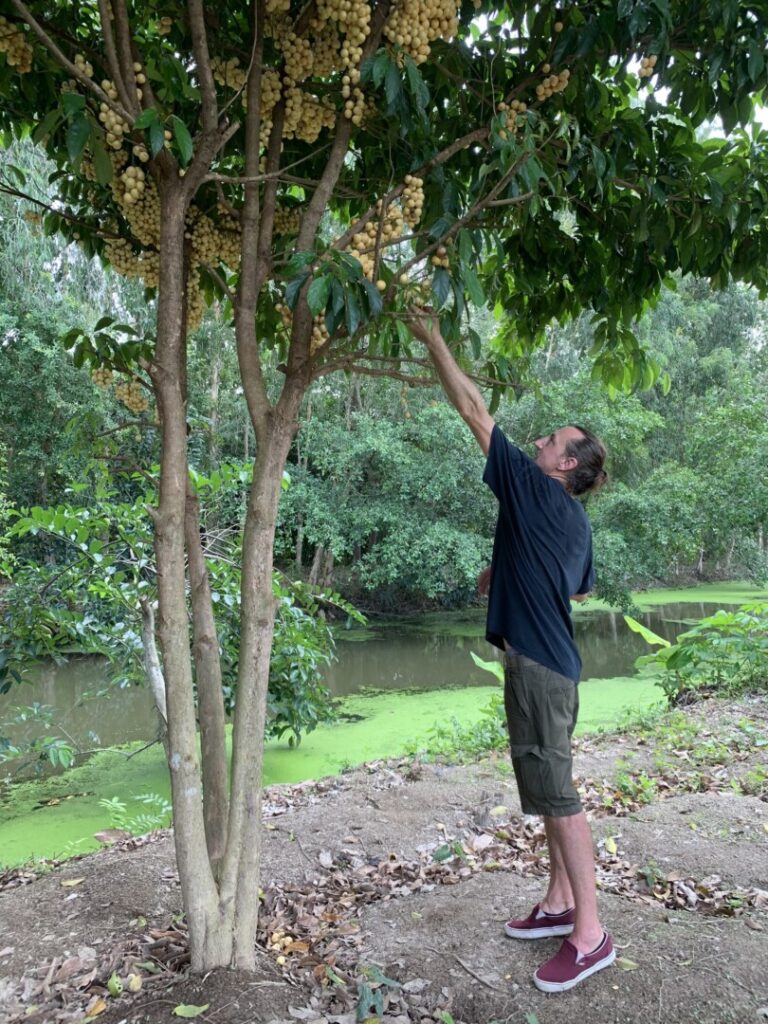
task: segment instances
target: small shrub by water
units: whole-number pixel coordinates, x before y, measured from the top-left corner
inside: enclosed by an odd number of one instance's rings
[[[637,667],[649,666],[660,671],[658,683],[670,704],[680,704],[702,696],[714,694],[733,697],[752,692],[768,691],[768,603],[753,603],[740,606],[735,610],[721,610],[700,620],[693,628],[679,635],[673,645],[629,617],[625,617],[631,628],[642,635],[649,643],[659,645],[660,650],[637,659]]]

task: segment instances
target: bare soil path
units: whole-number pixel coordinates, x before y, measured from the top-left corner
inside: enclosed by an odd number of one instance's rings
[[[170,1024],[179,1005],[207,1006],[196,1019],[207,1024],[265,1024],[300,1020],[328,1024],[378,1020],[386,1024],[488,1024],[492,1021],[519,1024],[757,1024],[768,1019],[768,789],[763,787],[768,735],[768,699],[753,699],[734,705],[711,702],[693,708],[656,742],[645,735],[593,739],[580,743],[574,764],[594,826],[603,917],[619,948],[619,963],[563,996],[543,996],[530,982],[534,968],[556,950],[558,941],[516,942],[505,938],[502,925],[510,912],[525,913],[540,894],[546,864],[541,829],[534,819],[523,819],[504,757],[466,766],[378,763],[321,783],[271,789],[266,806],[260,949],[256,975],[221,970],[193,978],[186,973],[186,943],[171,835],[158,834],[57,866],[38,878],[12,871],[0,879],[0,1023],[56,1024],[90,1019],[108,1024]],[[119,984],[141,986],[137,993],[113,994]]]

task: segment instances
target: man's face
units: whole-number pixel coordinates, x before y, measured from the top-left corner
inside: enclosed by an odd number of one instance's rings
[[[537,439],[534,443],[536,449],[535,462],[544,473],[551,476],[564,475],[577,466],[577,459],[566,454],[566,446],[571,441],[580,439],[583,435],[576,427],[566,426],[555,431],[549,435]]]

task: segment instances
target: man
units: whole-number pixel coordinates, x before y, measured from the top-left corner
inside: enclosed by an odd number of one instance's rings
[[[608,478],[603,468],[605,449],[599,439],[583,428],[567,425],[536,441],[536,459],[531,459],[507,440],[490,415],[478,390],[454,362],[431,312],[415,309],[409,324],[413,335],[427,346],[447,396],[472,431],[487,458],[484,479],[500,502],[491,570],[487,630],[488,640],[505,651],[505,701],[512,758],[524,813],[543,816],[550,856],[550,877],[546,895],[527,917],[505,924],[506,935],[525,940],[567,935],[558,953],[535,971],[534,984],[544,992],[563,992],[615,961],[612,938],[601,926],[598,915],[591,831],[572,780],[571,738],[578,711],[578,681],[582,664],[573,640],[570,600],[584,601],[593,583],[591,528],[582,505],[574,497],[599,487]]]

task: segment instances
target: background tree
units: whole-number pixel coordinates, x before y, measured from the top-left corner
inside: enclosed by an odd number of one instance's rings
[[[563,13],[555,5],[456,3],[452,0],[321,0],[308,6],[286,0],[169,3],[160,17],[155,4],[117,0],[28,6],[21,0],[1,0],[1,123],[11,133],[31,132],[58,166],[49,194],[41,196],[9,169],[5,191],[45,209],[44,230],[60,232],[157,292],[157,326],[151,336],[107,317],[77,341],[76,359],[136,374],[124,395],[141,416],[147,380],[155,396],[161,441],[159,502],[153,515],[159,602],[158,631],[167,686],[175,842],[195,968],[253,964],[259,854],[261,752],[275,606],[271,575],[278,497],[301,402],[312,379],[342,369],[398,375],[423,364],[398,320],[423,279],[444,315],[442,328],[459,353],[479,353],[477,333],[465,324],[466,303],[492,295],[506,317],[497,359],[482,369],[486,379],[504,381],[552,316],[566,317],[589,305],[598,316],[593,354],[600,375],[614,388],[653,383],[657,370],[630,330],[631,320],[672,269],[699,270],[722,284],[731,274],[763,281],[766,272],[763,167],[764,134],[733,130],[749,122],[753,101],[765,85],[765,4],[592,1]],[[227,793],[221,677],[214,611],[188,466],[187,333],[216,294],[231,305],[243,392],[255,435],[256,453],[242,541],[241,629],[231,784]],[[271,350],[284,371],[282,388],[270,395],[262,359]],[[731,137],[698,141],[695,128],[718,113]],[[193,675],[197,688],[203,759],[198,771]],[[637,91],[652,82],[664,90],[665,102]],[[630,66],[641,56],[640,83]]]

